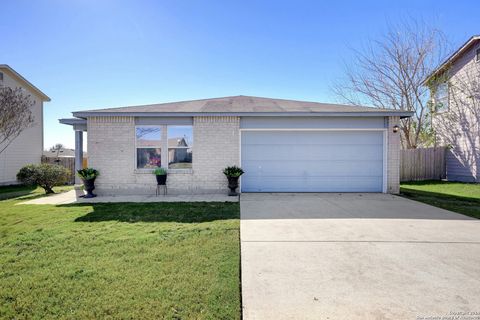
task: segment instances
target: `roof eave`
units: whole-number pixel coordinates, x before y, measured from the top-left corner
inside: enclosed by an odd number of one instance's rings
[[[414,112],[404,111],[395,111],[382,111],[374,112],[376,111],[362,112],[104,112],[84,111],[72,112],[73,116],[79,118],[85,118],[97,116],[101,117],[108,116],[148,117],[184,117],[207,116],[238,116],[242,117],[249,116],[274,116],[278,117],[287,116],[297,116],[320,117],[374,117],[397,116],[401,118],[405,118],[413,116]]]
[[[459,49],[454,52],[429,75],[421,84],[426,85],[432,78],[445,70],[449,63],[453,62],[453,60],[457,59],[459,55],[460,55],[474,42],[478,40],[480,40],[480,35],[477,35],[473,36],[462,45]]]
[[[42,101],[47,102],[51,101],[50,97],[49,97],[34,85],[21,75],[8,65],[6,64],[0,64],[0,69],[2,69],[6,70],[12,74],[19,80],[24,83],[28,86],[37,94],[42,98]]]

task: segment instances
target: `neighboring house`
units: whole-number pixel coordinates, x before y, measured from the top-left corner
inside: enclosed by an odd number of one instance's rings
[[[48,157],[72,157],[72,158],[75,157],[75,150],[73,149],[66,148],[62,148],[59,150],[44,150],[43,155],[43,156]],[[85,158],[87,157],[87,153],[85,152],[83,152],[83,157]]]
[[[473,36],[444,62],[426,79],[425,83],[429,86],[434,107],[433,120],[433,126],[437,134],[438,143],[451,147],[446,157],[446,167],[447,179],[451,181],[480,182],[480,36]]]
[[[96,189],[100,194],[154,193],[155,180],[152,174],[152,165],[160,164],[168,169],[168,192],[181,193],[227,192],[227,180],[222,172],[225,167],[234,165],[241,166],[245,172],[240,181],[242,192],[378,192],[399,193],[399,160],[400,138],[398,127],[400,118],[411,117],[411,112],[309,102],[241,96],[73,112],[74,119],[60,119],[61,123],[72,125],[78,141],[82,139],[82,132],[88,130],[89,165],[99,170]],[[181,161],[171,156],[171,150],[182,149]],[[172,136],[177,142],[172,145]]]
[[[8,65],[0,64],[0,87],[23,88],[31,96],[34,103],[32,107],[32,114],[34,117],[34,121],[33,125],[26,129],[17,137],[11,143],[0,155],[0,185],[5,185],[17,183],[16,174],[23,165],[34,163],[40,163],[43,150],[43,103],[51,99],[10,67]]]

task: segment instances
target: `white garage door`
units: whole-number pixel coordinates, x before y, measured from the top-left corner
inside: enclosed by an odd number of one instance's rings
[[[383,180],[383,131],[242,131],[241,142],[241,165],[245,172],[241,180],[241,188],[243,192],[382,192]]]

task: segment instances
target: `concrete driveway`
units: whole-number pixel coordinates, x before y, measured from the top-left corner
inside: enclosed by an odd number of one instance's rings
[[[453,313],[476,312],[480,318],[480,221],[447,211],[396,196],[381,194],[241,194],[241,240],[242,294],[244,319],[421,319],[434,316],[445,316]],[[475,319],[465,317],[457,319]]]

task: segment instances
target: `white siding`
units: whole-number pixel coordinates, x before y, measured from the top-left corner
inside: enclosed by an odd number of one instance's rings
[[[40,163],[43,150],[43,103],[41,98],[37,96],[32,92],[25,88],[32,96],[32,98],[35,102],[32,108],[32,112],[34,117],[34,123],[32,127],[26,129],[9,145],[5,151],[0,154],[0,184],[6,185],[16,183],[16,174],[21,167],[27,164],[36,163]],[[1,71],[4,75],[4,86],[12,87],[13,88],[21,86],[7,71],[3,70]]]

